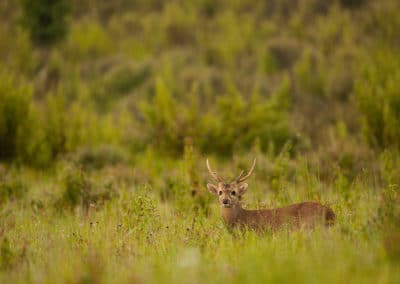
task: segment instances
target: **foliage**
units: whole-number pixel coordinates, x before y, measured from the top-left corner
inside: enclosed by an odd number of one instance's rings
[[[400,130],[398,126],[400,125],[400,97],[397,85],[400,79],[400,74],[399,70],[400,58],[397,52],[392,51],[382,50],[372,56],[371,60],[364,66],[362,76],[357,82],[356,89],[357,100],[360,110],[363,115],[364,127],[364,131],[367,139],[372,145],[383,148],[388,147],[400,147]]]
[[[67,26],[66,17],[71,9],[69,0],[58,0],[54,1],[42,0],[37,1],[21,0],[21,4],[24,13],[22,19],[23,25],[29,30],[32,41],[40,45],[47,45],[56,42],[64,37],[67,32]]]
[[[230,89],[228,93],[219,97],[214,108],[205,113],[201,110],[201,106],[197,98],[192,97],[189,103],[190,109],[184,104],[176,100],[161,78],[156,83],[155,95],[151,102],[142,104],[142,111],[146,122],[144,126],[148,131],[148,135],[145,139],[147,145],[152,144],[158,149],[170,153],[182,153],[184,149],[184,143],[186,139],[192,140],[195,145],[205,152],[215,152],[221,155],[230,155],[239,148],[250,149],[258,140],[261,144],[263,152],[272,146],[278,152],[286,142],[294,137],[289,128],[287,112],[290,104],[289,93],[289,82],[286,78],[275,94],[266,98],[256,92],[249,101],[245,99],[232,84],[227,84]],[[194,92],[193,96],[198,95]]]
[[[82,208],[86,213],[91,206],[101,205],[104,201],[112,199],[116,194],[112,184],[110,183],[103,187],[100,187],[93,182],[89,177],[87,173],[81,169],[72,167],[73,168],[68,169],[66,173],[63,181],[64,185],[64,190],[62,195],[56,202],[56,208],[61,210],[64,209],[74,209],[78,207]]]
[[[127,162],[126,155],[122,150],[117,148],[110,145],[101,145],[101,146],[93,148],[86,147],[78,150],[75,155],[72,159],[80,166],[87,169],[100,169],[106,166],[111,166],[119,164],[126,163]]]
[[[24,197],[28,191],[28,188],[26,184],[20,179],[19,179],[14,174],[12,175],[5,175],[0,178],[0,205],[3,203],[20,199]]]
[[[0,74],[0,153],[0,159],[19,159],[24,153],[30,137],[30,133],[35,130],[30,128],[31,118],[31,90],[27,85],[21,84],[17,86],[16,80],[11,76],[2,71]]]

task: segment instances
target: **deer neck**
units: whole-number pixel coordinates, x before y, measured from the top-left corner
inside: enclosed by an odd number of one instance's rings
[[[236,205],[229,208],[221,207],[221,212],[222,218],[226,224],[231,225],[235,224],[239,218],[243,210],[240,205]]]

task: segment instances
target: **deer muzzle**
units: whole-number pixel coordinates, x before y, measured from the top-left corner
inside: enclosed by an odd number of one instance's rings
[[[223,199],[222,202],[222,206],[226,208],[230,208],[231,206],[229,199]]]

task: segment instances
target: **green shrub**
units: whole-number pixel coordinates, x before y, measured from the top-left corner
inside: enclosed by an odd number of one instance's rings
[[[351,9],[361,8],[361,7],[369,2],[369,0],[340,0],[340,5],[345,8],[353,8]]]
[[[350,96],[352,92],[354,83],[354,75],[352,70],[351,65],[341,62],[340,61],[340,65],[338,64],[330,68],[328,77],[326,80],[325,88],[325,92],[328,96],[342,101],[346,101]]]
[[[24,182],[20,179],[15,176],[9,177],[11,176],[2,176],[4,177],[0,177],[0,205],[5,202],[9,201],[18,200],[24,197],[28,191],[28,188]]]
[[[169,154],[173,154],[182,153],[184,148],[184,139],[187,137],[194,137],[202,132],[200,130],[198,106],[194,105],[190,107],[179,101],[174,97],[171,91],[161,78],[157,78],[155,85],[155,96],[148,102],[143,102],[141,106],[141,111],[144,117],[143,133],[145,144],[151,145],[155,146],[157,150],[163,150]]]
[[[192,208],[188,208],[196,212],[200,212],[207,215],[211,212],[209,206],[212,196],[208,192],[204,190],[204,186],[203,181],[199,174],[200,171],[199,166],[199,162],[201,158],[198,152],[194,147],[191,139],[187,139],[185,142],[183,157],[183,163],[182,168],[184,173],[186,186],[185,188],[187,191],[180,197],[183,202],[191,204],[187,206]],[[185,209],[185,206],[182,204],[184,206],[178,206]]]
[[[70,120],[67,118],[68,114],[68,111],[65,104],[65,97],[61,94],[49,94],[46,99],[46,103],[45,108],[42,112],[42,118],[41,122],[43,126],[44,134],[44,139],[43,143],[46,145],[46,149],[43,149],[43,153],[45,150],[49,160],[53,160],[59,157],[59,155],[64,154],[67,150],[67,133],[68,125]]]
[[[66,18],[71,9],[70,1],[66,0],[38,0],[34,1],[26,0],[20,0],[23,12],[22,21],[23,25],[29,30],[32,41],[40,45],[46,45],[51,44],[65,37],[68,29]]]
[[[0,269],[7,269],[11,268],[14,264],[16,257],[16,255],[12,248],[8,239],[9,238],[4,238],[1,240],[0,251]]]
[[[74,155],[72,159],[80,166],[86,169],[100,169],[106,166],[111,165],[115,165],[127,162],[126,153],[121,149],[111,145],[102,145],[97,147],[84,147],[78,150]]]
[[[289,93],[290,89],[290,81],[286,78],[278,90],[268,99],[256,93],[250,100],[245,99],[232,84],[227,83],[227,88],[231,90],[225,95],[219,97],[214,107],[203,112],[195,94],[191,94],[191,101],[184,103],[174,98],[169,89],[160,78],[156,83],[156,94],[150,102],[143,104],[141,109],[145,119],[143,133],[145,144],[154,146],[158,150],[162,150],[170,154],[182,154],[184,150],[185,140],[191,138],[194,144],[203,152],[216,153],[220,155],[230,155],[236,150],[250,149],[257,140],[260,144],[262,151],[266,151],[273,147],[276,154],[289,139],[295,142],[294,136],[291,132],[288,122],[288,110],[290,103]]]
[[[31,108],[31,89],[22,83],[17,84],[13,77],[0,71],[0,160],[8,160],[20,158],[23,156],[30,142],[32,132],[35,130],[31,128],[32,117]]]
[[[311,50],[305,50],[300,58],[294,67],[294,73],[296,77],[296,82],[298,85],[299,91],[303,94],[311,94],[317,96],[325,96],[324,87],[325,81],[324,74],[321,69],[321,58]]]
[[[247,100],[232,86],[227,94],[218,98],[215,112],[209,114],[202,121],[205,134],[201,139],[201,148],[206,152],[213,152],[223,155],[230,155],[238,150],[249,150],[256,142],[260,145],[261,150],[265,152],[272,149],[274,153],[279,153],[281,148],[290,140],[296,142],[288,122],[288,112],[290,105],[290,83],[287,77],[282,82],[281,86],[269,97],[265,97],[255,92],[251,99]]]
[[[66,209],[72,210],[78,207],[82,208],[86,212],[88,211],[90,206],[101,205],[106,201],[112,199],[117,194],[111,183],[105,186],[98,186],[89,178],[88,174],[79,168],[71,167],[66,173],[63,179],[63,187],[64,187],[62,196],[55,203],[57,209],[61,210]]]
[[[264,68],[267,73],[270,73],[274,71],[284,69],[291,68],[300,56],[301,54],[301,46],[295,41],[289,38],[276,38],[269,41],[267,47],[267,51],[264,58]]]
[[[66,49],[65,51],[69,58],[75,61],[86,60],[95,58],[106,55],[112,49],[113,45],[110,36],[100,24],[98,21],[86,21],[78,22],[71,26],[71,30],[66,41]]]
[[[93,96],[97,103],[101,109],[109,109],[111,103],[116,101],[127,95],[131,92],[136,90],[146,83],[151,75],[151,68],[149,64],[132,64],[132,62],[127,63],[127,64],[116,62],[116,66],[112,66],[108,72],[99,80],[95,80],[93,88]]]
[[[70,152],[74,151],[83,145],[91,145],[95,139],[94,137],[100,132],[100,128],[88,128],[86,124],[91,124],[94,119],[94,115],[90,109],[86,107],[84,112],[78,103],[72,105],[68,105],[63,92],[60,91],[55,94],[52,93],[48,95],[41,105],[36,104],[34,109],[35,121],[31,121],[30,129],[36,129],[31,135],[30,140],[26,148],[23,159],[28,164],[39,167],[46,167],[52,164],[57,159]]]
[[[129,202],[122,204],[125,209],[123,215],[123,222],[127,229],[134,231],[133,237],[138,238],[136,239],[144,238],[148,241],[152,242],[151,241],[155,234],[160,231],[161,225],[159,212],[155,204],[154,199],[147,194],[141,192],[137,192],[133,198]]]
[[[196,27],[196,13],[183,5],[178,5],[175,3],[171,4],[167,4],[165,8],[165,17],[164,21],[166,41],[168,43],[171,45],[184,45],[194,43],[196,42]]]
[[[119,68],[114,69],[106,80],[106,90],[110,93],[117,95],[124,94],[142,85],[150,75],[150,69],[149,65],[135,66],[126,65]]]
[[[370,144],[376,147],[400,147],[400,95],[398,87],[398,82],[400,82],[400,57],[397,51],[383,50],[373,53],[371,59],[365,61],[360,77],[355,84],[355,91],[357,103],[362,116],[365,135]]]

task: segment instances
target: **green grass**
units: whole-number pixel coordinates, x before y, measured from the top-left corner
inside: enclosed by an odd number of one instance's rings
[[[330,229],[320,228],[313,231],[278,232],[273,234],[258,235],[250,231],[232,236],[223,225],[216,202],[207,203],[210,209],[209,215],[195,209],[198,201],[190,196],[188,183],[182,183],[181,196],[176,195],[167,202],[161,200],[160,188],[153,185],[163,181],[158,175],[150,176],[151,181],[146,185],[135,182],[117,182],[115,176],[101,170],[85,173],[88,179],[99,186],[113,179],[118,195],[102,203],[94,203],[87,211],[83,203],[72,210],[55,208],[58,204],[53,201],[65,190],[65,177],[69,173],[62,165],[49,175],[27,169],[14,172],[14,178],[24,180],[30,190],[23,198],[3,204],[1,211],[0,240],[1,264],[0,283],[143,283],[223,283],[227,281],[237,283],[264,283],[268,282],[303,283],[396,283],[400,280],[399,256],[391,252],[386,242],[398,234],[398,227],[393,229],[380,214],[383,188],[375,185],[368,185],[368,178],[358,179],[344,190],[343,183],[324,184],[299,162],[298,167],[298,178],[284,180],[286,185],[277,191],[271,190],[270,185],[261,179],[258,172],[250,181],[250,189],[244,203],[251,208],[266,206],[273,207],[304,200],[318,200],[331,206],[337,214],[337,224]],[[205,184],[207,175],[205,167],[198,166],[198,171],[202,178],[201,190],[206,192]],[[138,169],[128,165],[128,174]],[[186,180],[182,171],[178,176],[182,180]],[[178,168],[183,165],[183,161],[174,164]],[[301,177],[307,171],[308,181]],[[399,244],[394,241],[394,249],[399,249]],[[41,206],[34,206],[40,201]]]

